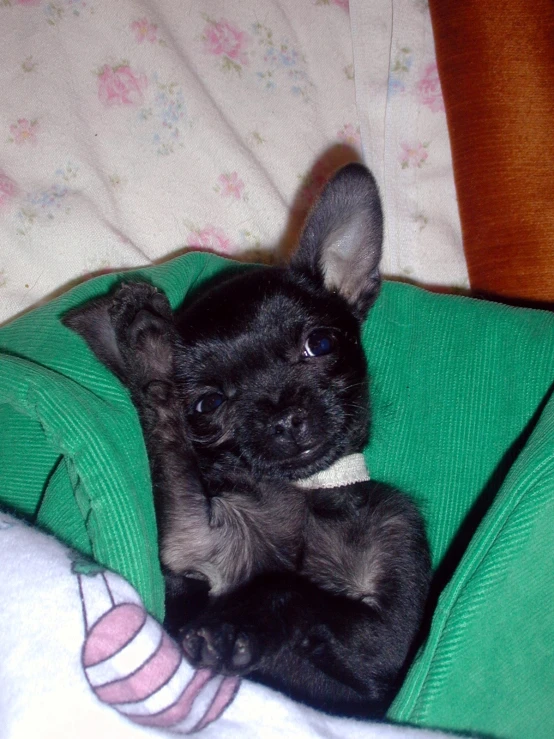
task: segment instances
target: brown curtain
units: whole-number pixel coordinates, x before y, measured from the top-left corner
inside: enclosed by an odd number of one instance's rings
[[[523,301],[540,301],[554,305],[554,0],[429,0],[437,53],[437,61],[446,107],[465,250],[472,289],[477,292]]]

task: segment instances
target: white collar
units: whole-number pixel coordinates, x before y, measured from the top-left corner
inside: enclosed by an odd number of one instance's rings
[[[295,481],[295,485],[302,488],[309,489],[316,489],[340,487],[356,483],[370,480],[364,457],[362,453],[355,453],[343,457],[339,459],[328,468],[314,474],[309,477]]]

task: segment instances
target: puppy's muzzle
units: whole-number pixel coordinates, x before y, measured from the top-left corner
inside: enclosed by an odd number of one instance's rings
[[[288,408],[275,417],[272,422],[274,444],[284,452],[290,454],[296,454],[311,448],[316,442],[308,416],[307,411],[300,408]]]

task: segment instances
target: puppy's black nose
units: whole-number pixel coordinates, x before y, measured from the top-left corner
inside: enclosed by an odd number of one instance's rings
[[[309,426],[306,411],[296,408],[290,408],[283,412],[274,424],[274,432],[278,442],[293,442],[301,447],[305,446],[310,441]]]

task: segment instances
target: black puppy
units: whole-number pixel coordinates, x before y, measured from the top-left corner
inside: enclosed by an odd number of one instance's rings
[[[368,480],[361,452],[368,439],[368,385],[365,359],[360,342],[360,325],[378,294],[382,228],[381,204],[373,177],[362,165],[348,165],[332,178],[308,219],[298,250],[287,268],[257,267],[235,274],[186,303],[175,318],[164,295],[145,283],[124,284],[116,293],[71,313],[64,322],[84,337],[98,357],[129,387],[142,421],[152,469],[160,537],[161,560],[167,574],[169,614],[191,663],[249,676],[323,710],[354,716],[382,716],[395,692],[420,623],[429,581],[429,555],[422,521],[413,504],[399,492]],[[191,582],[204,583],[209,597],[192,614]]]

